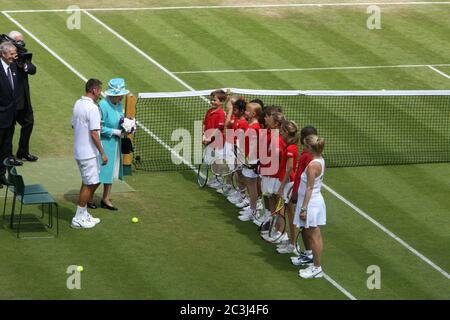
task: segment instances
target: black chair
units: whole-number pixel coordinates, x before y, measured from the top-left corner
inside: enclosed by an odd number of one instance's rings
[[[19,220],[17,230],[17,238],[20,238],[20,231],[22,216],[22,210],[24,205],[34,205],[38,204],[42,205],[42,209],[43,211],[44,205],[48,204],[49,214],[49,219],[48,228],[53,228],[53,204],[56,208],[56,236],[60,235],[59,234],[59,208],[57,202],[53,198],[48,192],[44,193],[26,193],[27,187],[24,182],[23,177],[16,172],[14,167],[10,172],[11,174],[10,179],[12,180],[15,192],[14,193],[14,197],[11,214],[11,227],[12,227],[15,210],[16,199],[20,201],[21,204],[19,216]]]
[[[12,170],[16,171],[15,167],[11,164],[8,158],[4,158],[6,159],[2,162],[7,169],[8,176],[7,181],[8,179],[8,183],[6,186],[5,192],[5,196],[3,210],[3,220],[5,220],[6,204],[8,195],[8,191],[11,191],[14,195],[15,193],[15,188],[11,179],[11,170]],[[48,193],[48,191],[40,184],[31,184],[33,185],[29,185],[25,186],[25,193],[29,194],[40,193]],[[41,218],[43,218],[44,212],[42,206],[42,214]],[[11,220],[11,229],[12,227],[12,218]],[[15,197],[13,197],[13,201],[15,201]]]

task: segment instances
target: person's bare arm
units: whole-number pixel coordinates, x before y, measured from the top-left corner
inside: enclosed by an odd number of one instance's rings
[[[102,158],[102,165],[106,165],[108,160],[100,141],[99,132],[98,130],[91,130],[90,133],[92,139],[100,154]]]

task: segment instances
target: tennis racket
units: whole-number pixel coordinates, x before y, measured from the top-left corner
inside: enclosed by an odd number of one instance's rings
[[[286,195],[284,195],[278,199],[276,206],[270,217],[269,217],[261,224],[260,231],[260,236],[266,241],[273,243],[278,241],[283,235],[286,231],[288,221],[285,213],[286,209],[288,203],[292,194],[292,186],[290,186],[288,191]]]
[[[276,242],[282,237],[286,230],[286,219],[284,214],[284,210],[285,206],[284,200],[281,196],[276,205],[275,209],[267,219],[261,224],[260,229],[260,236],[266,241],[271,243]]]
[[[212,141],[207,143],[204,147],[203,152],[202,163],[198,166],[197,175],[197,181],[198,185],[202,188],[205,187],[208,181],[209,169],[209,165],[206,160],[206,156],[207,146],[211,144],[213,142]]]
[[[303,240],[302,235],[303,227],[300,227],[297,231],[296,241],[295,244],[297,252],[301,253],[302,251],[301,249],[303,244]]]

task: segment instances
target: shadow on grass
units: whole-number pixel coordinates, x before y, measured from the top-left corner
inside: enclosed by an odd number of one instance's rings
[[[23,238],[30,237],[43,238],[47,238],[56,236],[56,216],[54,213],[53,227],[51,228],[48,227],[48,216],[44,214],[44,218],[41,218],[41,215],[30,213],[23,213],[22,216],[20,226],[20,237]],[[14,216],[13,224],[13,228],[11,230],[10,221],[11,215],[6,215],[4,220],[2,222],[2,227],[7,230],[16,235],[19,224],[19,215],[16,213]]]

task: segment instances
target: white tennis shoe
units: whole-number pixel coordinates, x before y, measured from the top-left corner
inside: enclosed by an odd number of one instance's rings
[[[93,217],[90,213],[86,210],[85,214],[86,220],[93,222],[95,225],[99,223],[100,223],[101,220],[98,218]]]
[[[321,266],[317,267],[316,267],[313,265],[305,269],[300,269],[299,272],[299,276],[306,279],[319,278],[323,277],[323,272]]]
[[[95,223],[89,219],[88,221],[87,217],[75,218],[75,216],[72,220],[71,227],[75,229],[89,229],[95,227],[96,223]]]

